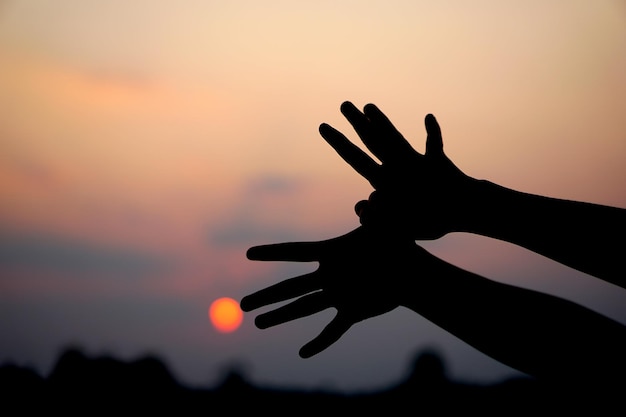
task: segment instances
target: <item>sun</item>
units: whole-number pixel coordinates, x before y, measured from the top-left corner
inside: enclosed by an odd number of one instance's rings
[[[224,297],[214,300],[209,309],[209,317],[213,325],[219,332],[228,333],[235,331],[240,325],[243,319],[243,314],[239,306],[239,303],[233,299],[228,297]]]

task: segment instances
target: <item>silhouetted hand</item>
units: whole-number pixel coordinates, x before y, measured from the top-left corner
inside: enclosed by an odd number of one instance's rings
[[[375,189],[368,200],[361,200],[354,207],[363,225],[415,239],[434,239],[451,232],[467,232],[502,240],[525,248],[568,266],[626,288],[626,276],[622,259],[625,248],[624,241],[613,237],[626,235],[626,209],[542,196],[513,190],[490,182],[469,177],[456,167],[444,153],[441,131],[436,119],[430,113],[425,119],[427,135],[425,155],[416,152],[381,111],[372,104],[366,105],[362,113],[351,102],[343,102],[340,110],[354,128],[365,145],[382,163],[377,162],[338,131],[326,124],[320,125],[320,133],[345,161],[370,182]]]
[[[275,261],[319,262],[319,268],[313,272],[286,280],[244,297],[241,301],[241,308],[247,312],[264,306],[298,297],[295,301],[258,316],[255,321],[258,328],[266,328],[314,314],[331,307],[336,308],[337,314],[319,335],[301,348],[300,356],[304,358],[310,357],[322,351],[334,343],[355,323],[390,311],[407,301],[404,297],[414,297],[414,287],[419,279],[414,265],[419,264],[420,272],[428,271],[434,257],[418,246],[410,239],[392,239],[362,226],[346,234],[332,239],[315,242],[298,242],[264,245],[250,248],[246,254],[250,260]]]
[[[362,226],[344,235],[319,242],[295,242],[257,246],[249,249],[247,255],[250,260],[274,261],[319,262],[319,268],[313,272],[288,279],[244,297],[240,307],[246,312],[296,298],[289,303],[257,316],[255,324],[263,329],[317,313],[329,308],[336,308],[337,314],[318,335],[300,349],[300,356],[307,359],[332,345],[356,323],[402,306],[411,310],[496,360],[535,377],[571,384],[588,383],[600,384],[620,378],[626,370],[626,327],[581,305],[546,294],[493,281],[448,263],[430,254],[410,239],[383,233],[379,229]]]
[[[371,183],[375,190],[369,198],[367,216],[359,212],[365,201],[361,201],[355,208],[360,216],[362,224],[367,224],[370,218],[376,218],[375,223],[389,230],[403,231],[415,239],[434,239],[461,228],[462,219],[468,215],[471,198],[471,187],[474,180],[465,174],[452,163],[444,153],[440,127],[433,115],[426,115],[425,122],[427,135],[425,155],[421,154],[414,149],[381,111],[373,104],[365,105],[363,113],[350,102],[344,102],[341,106],[341,112],[351,124],[367,148],[380,160],[380,164],[351,142],[341,133],[327,124],[320,125],[319,132],[342,158]]]

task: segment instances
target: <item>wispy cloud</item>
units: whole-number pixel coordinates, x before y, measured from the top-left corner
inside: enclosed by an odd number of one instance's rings
[[[291,178],[275,174],[265,174],[250,180],[242,189],[239,203],[234,205],[235,209],[209,229],[210,243],[220,246],[242,246],[270,242],[294,241],[302,234],[302,226],[296,226],[303,223],[294,220],[298,218],[299,207],[303,199],[303,194],[307,191],[306,182],[300,178]]]
[[[12,233],[0,233],[0,267],[4,270],[21,269],[25,268],[36,271],[58,273],[88,273],[107,274],[126,277],[134,277],[166,271],[174,266],[174,260],[133,249],[89,243],[48,234],[22,234]]]
[[[211,243],[221,246],[236,246],[253,245],[261,243],[274,243],[299,240],[302,240],[302,233],[295,229],[285,227],[278,229],[274,227],[257,224],[245,219],[241,219],[237,222],[234,218],[232,223],[224,225],[210,232],[210,237]]]
[[[250,181],[248,184],[246,189],[247,197],[254,197],[274,195],[287,195],[296,193],[302,189],[303,183],[303,179],[294,179],[275,174],[265,174]]]

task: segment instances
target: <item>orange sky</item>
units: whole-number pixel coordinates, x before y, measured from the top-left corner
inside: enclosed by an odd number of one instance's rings
[[[369,185],[348,167],[317,134],[318,125],[325,121],[357,139],[339,112],[340,102],[377,103],[420,152],[424,149],[423,115],[434,112],[442,127],[447,155],[466,173],[522,191],[626,207],[626,117],[626,9],[622,1],[542,1],[511,4],[498,1],[344,1],[292,2],[286,1],[182,2],[57,0],[53,1],[7,1],[0,4],[0,181],[0,230],[7,236],[38,236],[171,260],[177,266],[144,288],[140,285],[133,291],[194,297],[199,306],[219,296],[239,296],[266,283],[272,267],[245,262],[245,247],[282,238],[312,240],[342,234],[357,224],[351,206],[370,192]],[[28,297],[42,283],[6,278],[0,288],[15,297]],[[54,291],[71,295],[82,287],[65,275]],[[439,249],[454,259],[468,260],[452,243]],[[262,338],[253,328],[245,337]],[[470,260],[468,265],[481,267],[481,260]],[[16,324],[22,312],[15,306]]]

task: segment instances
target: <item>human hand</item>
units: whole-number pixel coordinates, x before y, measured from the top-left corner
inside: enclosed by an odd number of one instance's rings
[[[248,312],[264,306],[298,297],[295,301],[257,316],[255,320],[257,327],[263,329],[311,315],[332,307],[337,310],[337,314],[319,335],[303,346],[299,352],[301,357],[308,358],[331,346],[357,322],[388,312],[405,303],[408,295],[416,292],[417,281],[414,271],[418,265],[421,274],[428,273],[434,257],[409,239],[393,239],[362,226],[346,234],[332,239],[315,242],[297,242],[263,245],[250,248],[246,254],[250,260],[273,261],[319,262],[319,268],[313,272],[286,280],[244,297],[241,301],[241,310]]]
[[[445,155],[440,127],[434,116],[429,114],[424,118],[427,135],[425,155],[421,154],[415,150],[382,112],[373,104],[365,105],[363,113],[350,102],[344,102],[341,106],[341,111],[353,127],[367,148],[380,160],[380,164],[346,138],[343,134],[327,124],[320,125],[319,131],[322,136],[350,166],[370,182],[375,189],[368,201],[362,200],[355,208],[360,215],[362,224],[372,223],[409,235],[415,239],[436,239],[452,231],[462,230],[471,198],[471,189],[475,180],[465,174]],[[366,213],[361,210],[364,206],[368,208]]]

